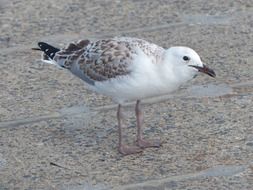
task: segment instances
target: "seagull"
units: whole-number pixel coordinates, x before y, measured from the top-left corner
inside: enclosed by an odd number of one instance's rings
[[[44,42],[39,42],[37,47],[32,49],[42,51],[42,61],[47,63],[56,65],[67,70],[84,81],[91,90],[109,97],[118,104],[117,112],[118,130],[118,149],[121,154],[126,155],[142,152],[144,148],[155,147],[160,147],[161,143],[156,140],[147,140],[143,138],[142,130],[143,120],[143,113],[140,104],[142,99],[169,94],[176,90],[182,85],[188,81],[196,77],[198,73],[204,73],[212,77],[216,76],[215,72],[204,64],[201,60],[199,55],[192,49],[188,47],[177,46],[166,49],[142,39],[127,37],[113,37],[115,38],[103,39],[94,41],[86,40],[81,40],[69,43],[65,48],[60,49],[48,44]],[[123,119],[122,104],[128,101],[136,101],[135,110],[137,130],[137,138],[136,145],[129,146],[123,143],[122,136]]]

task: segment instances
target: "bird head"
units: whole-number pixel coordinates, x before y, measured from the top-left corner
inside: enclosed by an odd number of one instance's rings
[[[204,64],[201,60],[198,54],[192,49],[187,47],[178,46],[176,47],[172,47],[167,50],[166,55],[167,58],[172,65],[173,63],[173,68],[174,68],[181,71],[181,73],[185,73],[185,75],[189,75],[193,77],[194,77],[200,72],[208,75],[212,77],[214,77],[216,76],[215,72]]]

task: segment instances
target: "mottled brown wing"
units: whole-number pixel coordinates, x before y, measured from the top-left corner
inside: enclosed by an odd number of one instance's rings
[[[115,37],[114,40],[120,41],[120,43],[124,43],[126,45],[124,46],[130,47],[131,50],[137,49],[141,49],[143,52],[144,53],[149,57],[152,62],[152,63],[156,64],[160,62],[162,58],[163,54],[165,51],[165,49],[153,43],[151,43],[145,40],[137,38],[129,37]]]
[[[85,48],[81,55],[78,59],[77,63],[81,72],[82,72],[84,76],[79,76],[88,83],[93,84],[97,81],[104,81],[109,79],[128,74],[130,71],[129,66],[132,62],[132,53],[130,48],[124,45],[125,44],[111,39],[109,40],[101,40],[91,43],[87,46]],[[80,75],[80,73],[77,74]]]
[[[62,49],[58,52],[55,55],[53,59],[58,65],[67,69],[70,69],[73,64],[73,62],[74,64],[80,55],[84,53],[85,47],[87,47],[91,42],[88,40],[81,40],[77,42],[72,42],[66,47]]]
[[[133,62],[133,56],[136,55],[136,50],[141,49],[150,59],[154,63],[158,63],[164,50],[164,49],[156,45],[140,39],[135,38],[123,37],[116,37],[116,38],[94,41],[96,42],[91,42],[88,40],[82,40],[77,43],[70,43],[67,47],[56,53],[54,60],[60,66],[70,70],[74,74],[82,79],[88,83],[93,85],[97,81],[103,81],[120,76],[127,75],[130,71],[130,66]]]
[[[67,47],[61,50],[61,53],[64,54],[77,51],[84,48],[85,47],[91,43],[89,40],[79,40],[78,42],[74,42],[70,43]]]

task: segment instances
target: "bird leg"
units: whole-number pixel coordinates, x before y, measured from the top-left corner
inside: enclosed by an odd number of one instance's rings
[[[144,140],[142,137],[142,131],[141,127],[142,127],[144,121],[143,116],[143,114],[140,107],[140,100],[137,100],[135,110],[137,122],[137,145],[142,148],[155,147],[160,147],[160,142],[157,140],[152,141]]]
[[[122,126],[123,116],[121,103],[120,105],[119,103],[117,112],[118,126],[119,143],[118,148],[120,153],[124,155],[126,155],[142,152],[142,151],[139,147],[135,146],[128,146],[123,144],[122,141]]]

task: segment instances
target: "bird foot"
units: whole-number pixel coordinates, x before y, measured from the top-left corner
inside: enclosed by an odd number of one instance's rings
[[[119,152],[124,155],[128,155],[137,153],[141,153],[142,151],[142,149],[136,146],[132,146],[122,145],[119,147]]]
[[[157,148],[161,146],[161,142],[158,140],[150,140],[138,139],[137,141],[137,145],[141,148],[149,148],[153,147]]]

